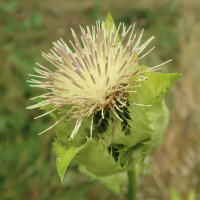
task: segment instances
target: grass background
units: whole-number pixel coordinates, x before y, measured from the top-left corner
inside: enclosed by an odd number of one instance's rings
[[[199,123],[200,115],[200,88],[199,84],[200,66],[200,0],[164,0],[160,1],[154,0],[97,0],[93,1],[89,0],[19,0],[15,1],[7,0],[0,0],[0,7],[0,200],[7,200],[63,200],[113,200],[125,200],[125,197],[115,195],[97,181],[92,181],[84,175],[77,171],[77,165],[71,163],[62,185],[56,170],[55,153],[52,146],[53,134],[52,130],[40,136],[36,135],[52,124],[53,120],[47,116],[34,121],[33,118],[42,113],[37,110],[24,110],[33,103],[28,100],[33,96],[41,94],[41,89],[31,88],[27,85],[28,74],[32,73],[36,62],[49,66],[40,54],[41,50],[47,53],[52,46],[52,41],[62,38],[67,42],[72,39],[70,28],[74,29],[76,33],[80,36],[79,23],[83,26],[94,24],[97,19],[105,20],[106,14],[110,11],[116,23],[122,21],[129,25],[136,22],[136,33],[140,32],[143,27],[145,29],[143,42],[154,34],[155,38],[149,48],[155,45],[156,49],[140,62],[149,66],[153,66],[172,58],[173,62],[162,67],[161,72],[183,72],[183,76],[177,81],[166,96],[166,101],[171,113],[170,122],[164,143],[160,149],[149,155],[147,159],[150,163],[156,177],[147,171],[145,176],[139,176],[139,185],[138,200],[170,200],[170,187],[176,187],[183,199],[191,189],[195,189],[200,199],[200,127]]]

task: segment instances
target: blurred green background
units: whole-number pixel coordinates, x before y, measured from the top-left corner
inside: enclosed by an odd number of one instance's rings
[[[183,198],[193,189],[196,190],[196,195],[200,199],[200,127],[199,123],[200,115],[200,84],[199,80],[200,72],[200,0],[164,0],[160,1],[154,0],[94,0],[19,0],[15,1],[1,0],[0,5],[0,200],[86,200],[126,200],[125,196],[116,195],[97,181],[92,181],[77,170],[77,165],[71,164],[67,170],[63,185],[61,183],[56,168],[55,153],[52,146],[53,138],[53,129],[40,136],[36,135],[54,123],[48,115],[35,121],[32,119],[43,112],[36,110],[28,110],[24,108],[34,103],[28,100],[44,91],[40,89],[30,88],[26,81],[34,70],[35,62],[50,66],[40,55],[41,51],[48,52],[52,45],[52,41],[62,38],[67,42],[72,39],[70,27],[74,29],[76,33],[80,36],[79,25],[85,26],[94,24],[97,19],[104,20],[109,10],[117,25],[121,21],[128,25],[136,22],[136,32],[139,33],[144,28],[144,36],[142,42],[154,35],[156,39],[150,44],[149,49],[155,45],[156,49],[144,59],[140,63],[150,66],[154,66],[172,58],[173,62],[162,67],[161,72],[183,72],[183,76],[177,81],[166,96],[166,103],[171,112],[170,123],[163,146],[146,158],[153,169],[156,179],[148,170],[138,178],[138,200],[170,200],[170,188],[175,187]],[[128,191],[124,187],[124,194]]]

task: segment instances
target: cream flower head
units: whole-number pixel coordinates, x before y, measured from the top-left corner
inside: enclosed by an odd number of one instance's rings
[[[119,120],[123,121],[117,114],[116,109],[123,112],[120,108],[126,106],[126,102],[137,104],[127,99],[127,94],[131,92],[138,92],[132,89],[143,85],[139,83],[148,79],[142,75],[142,74],[156,69],[167,62],[145,70],[140,70],[137,62],[147,55],[154,47],[140,57],[140,55],[154,37],[152,37],[142,45],[140,45],[143,31],[135,42],[136,34],[133,34],[134,29],[134,25],[129,27],[127,30],[123,23],[122,28],[121,39],[119,36],[121,22],[117,30],[114,24],[97,21],[96,26],[92,26],[92,28],[87,27],[86,30],[84,28],[80,27],[82,35],[80,41],[72,29],[72,35],[74,39],[74,43],[70,41],[69,42],[73,50],[73,52],[69,47],[61,38],[58,42],[53,42],[54,47],[49,54],[42,53],[42,56],[58,69],[54,72],[43,66],[37,63],[37,65],[42,69],[34,69],[40,75],[29,75],[43,79],[49,79],[50,81],[46,82],[33,79],[27,82],[35,83],[37,85],[30,85],[33,87],[38,87],[51,90],[50,92],[33,98],[44,98],[45,100],[32,106],[26,108],[31,109],[40,107],[51,104],[55,107],[50,111],[36,118],[41,117],[57,110],[64,115],[53,125],[41,133],[42,134],[53,127],[70,114],[70,119],[77,118],[75,127],[70,137],[71,140],[76,134],[84,117],[88,117],[91,116],[91,131],[90,136],[92,139],[92,128],[94,116],[97,111],[101,111],[102,119],[104,119],[104,112],[108,109],[114,113]],[[124,39],[130,31],[128,41],[124,46],[123,43]],[[138,86],[132,86],[131,82],[139,81]],[[64,108],[65,105],[71,105],[71,109]],[[133,76],[137,78],[132,79]]]

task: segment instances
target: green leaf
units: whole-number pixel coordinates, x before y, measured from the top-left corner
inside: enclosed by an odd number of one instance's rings
[[[154,72],[148,72],[150,73],[146,73],[143,75],[150,78],[146,81],[143,81],[143,86],[138,88],[138,93],[135,95],[130,95],[129,100],[130,98],[130,101],[146,105],[152,105],[148,107],[146,106],[139,106],[139,111],[137,112],[144,112],[147,117],[150,123],[146,123],[145,122],[144,127],[148,126],[152,131],[150,132],[151,140],[150,142],[145,145],[144,152],[146,151],[146,154],[150,152],[155,150],[162,145],[164,138],[165,132],[167,128],[169,120],[169,112],[163,100],[164,96],[173,84],[174,80],[180,77],[182,75],[177,73],[165,74]],[[131,114],[129,115],[133,118],[137,118],[138,114],[138,113],[133,111],[136,109],[130,110]],[[142,123],[143,119],[145,118],[140,118],[138,123]],[[130,106],[136,108],[136,106],[132,105],[134,106]],[[138,84],[135,83],[134,85]]]
[[[80,153],[79,152],[83,147],[84,146],[78,147],[74,147],[67,149],[57,140],[56,140],[54,144],[54,149],[56,153],[57,161],[56,159],[57,170],[62,182],[64,177],[65,172],[69,164],[76,154]]]
[[[179,194],[177,190],[175,189],[177,188],[172,187],[171,190],[171,200],[182,200],[182,199]]]
[[[145,145],[145,149],[146,153],[149,153],[155,150],[162,145],[167,127],[168,127],[169,119],[169,112],[165,104],[164,100],[160,101],[162,102],[151,104],[153,105],[146,110],[149,121],[150,121],[149,126],[152,130],[151,135],[151,141]]]
[[[158,136],[156,141],[155,139],[151,142],[155,144],[154,146],[158,146],[158,142],[160,144],[164,137],[164,134],[168,124],[169,114],[168,110],[165,105],[164,101],[162,101],[164,95],[167,91],[172,85],[171,81],[180,76],[179,74],[163,74],[154,72],[148,73],[149,79],[145,82],[143,86],[138,88],[139,93],[133,93],[128,96],[129,101],[130,101],[146,105],[152,105],[148,107],[130,104],[131,105],[127,107],[129,111],[131,119],[126,119],[131,127],[130,135],[125,135],[125,131],[122,131],[121,123],[117,118],[115,129],[112,140],[112,144],[123,144],[129,147],[135,146],[136,144],[140,143],[146,139],[152,139]],[[113,126],[113,123],[110,119],[108,131],[105,134],[105,140],[108,142],[110,139]],[[116,118],[114,115],[112,118]],[[160,82],[157,81],[158,78]],[[134,85],[139,85],[139,83]]]
[[[105,140],[107,144],[109,144],[111,137],[112,132],[113,130],[113,126],[114,128],[114,133],[113,134],[111,142],[113,144],[122,144],[128,147],[132,147],[138,143],[150,137],[150,135],[151,131],[152,131],[148,125],[149,121],[147,115],[146,116],[145,112],[141,111],[139,106],[131,105],[127,108],[130,112],[130,116],[134,115],[138,117],[131,117],[131,120],[126,119],[131,126],[131,134],[126,136],[125,131],[122,131],[122,127],[121,122],[114,114],[111,114],[111,118],[114,120],[108,120],[109,124],[108,126],[108,130],[102,135]],[[114,126],[114,121],[116,120],[115,127]]]
[[[47,104],[49,105],[45,105],[41,107],[40,106],[40,110],[44,110],[49,111],[53,110],[53,109],[55,105],[53,104]]]
[[[57,114],[59,113],[59,110],[57,110],[48,114],[54,119],[57,120],[61,118],[63,116],[64,116],[65,113],[61,114]],[[41,107],[40,106],[40,110],[44,110],[48,112],[53,110],[55,107],[55,105],[53,104],[47,104],[49,105],[45,105]],[[66,109],[66,113],[71,107],[72,106],[66,105],[62,107],[62,109]]]
[[[51,104],[49,104],[47,105],[42,106],[38,109],[40,110],[44,110],[48,112],[49,111],[53,110],[53,109],[55,105]],[[49,117],[50,115],[53,119],[57,120],[56,112],[51,112],[53,113],[49,113]],[[40,98],[36,98],[36,99],[31,100],[36,103],[39,103],[43,101],[44,100]]]
[[[107,30],[109,35],[108,35],[110,38],[111,30],[113,29],[111,29],[114,23],[114,37],[115,37],[117,32],[117,28],[111,15],[110,12],[109,12],[106,18],[105,23],[105,27]],[[117,35],[116,40],[117,43],[121,41],[119,35]]]
[[[45,105],[39,108],[41,109],[38,110],[44,110],[48,112],[49,111],[53,110],[54,109],[54,105],[52,104],[48,104],[50,105]],[[55,112],[52,112],[47,115],[51,116],[54,120],[57,120],[57,116],[56,116]]]
[[[190,190],[190,191],[188,195],[187,200],[196,200],[196,193],[194,189]]]
[[[149,78],[149,79],[145,81],[144,81],[140,83],[144,85],[143,86],[138,88],[138,92],[135,96],[135,94],[129,95],[133,98],[130,98],[136,103],[145,104],[149,104],[151,105],[152,103],[161,101],[166,93],[170,88],[173,84],[174,80],[180,77],[181,77],[182,74],[176,73],[171,73],[167,74],[154,72],[149,72],[142,75]],[[136,82],[132,85],[139,85],[138,82]],[[145,66],[141,66],[141,68],[146,68]]]
[[[39,103],[44,100],[41,98],[36,98],[31,100],[36,103]]]
[[[79,171],[83,173],[89,177],[93,180],[97,180],[99,181],[112,191],[117,194],[121,194],[122,193],[120,185],[121,185],[120,178],[119,174],[109,176],[105,177],[100,177],[96,176],[93,174],[87,171],[87,170],[83,165],[79,165]]]
[[[54,106],[53,104],[47,104],[49,105],[45,105],[39,108],[39,110],[44,110],[48,112],[49,111],[53,110]],[[31,100],[36,103],[39,103],[43,101],[43,99],[41,98],[38,98]],[[50,113],[49,115],[56,120],[57,119],[55,114],[54,113]]]
[[[143,86],[138,88],[138,93],[132,93],[128,96],[128,100],[134,102],[141,104],[148,105],[152,105],[148,107],[136,105],[131,104],[127,107],[130,115],[131,119],[127,119],[128,123],[131,127],[130,130],[130,134],[126,135],[125,131],[122,131],[122,125],[120,121],[114,115],[110,115],[113,120],[108,120],[109,124],[108,129],[105,133],[101,135],[107,144],[109,144],[114,124],[113,122],[116,118],[116,121],[115,127],[111,142],[112,145],[120,145],[122,144],[129,148],[132,147],[133,151],[132,156],[136,159],[143,159],[149,153],[155,150],[162,145],[164,138],[165,132],[167,128],[169,120],[169,112],[167,108],[163,99],[164,95],[169,89],[172,85],[175,79],[181,76],[181,74],[165,74],[154,72],[148,73],[143,76],[151,77],[147,81],[143,82]],[[138,82],[132,85],[140,85]],[[140,67],[143,68],[144,66]]]
[[[67,121],[67,119],[62,120],[55,128],[55,131],[57,138],[65,144],[66,144],[67,148],[74,147],[72,146],[78,147],[81,145],[83,145],[87,140],[87,135],[89,138],[90,131],[89,126],[90,128],[91,120],[89,117],[84,117],[80,127],[77,133],[73,139],[69,141],[69,138],[75,127],[76,121],[78,119],[72,119],[69,121]]]
[[[135,163],[131,160],[121,167],[120,162],[116,162],[113,157],[111,152],[110,154],[109,154],[107,146],[104,144],[102,140],[97,141],[93,140],[88,139],[88,140],[81,152],[77,155],[75,157],[72,161],[85,166],[88,171],[96,176],[103,177],[112,175],[118,173],[127,171],[133,169]]]

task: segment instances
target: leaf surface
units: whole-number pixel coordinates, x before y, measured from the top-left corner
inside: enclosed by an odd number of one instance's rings
[[[120,162],[116,162],[113,157],[111,151],[109,155],[108,149],[105,145],[102,140],[101,140],[97,142],[93,140],[88,139],[87,143],[84,146],[84,147],[79,154],[75,156],[75,157],[72,161],[76,162],[85,166],[88,171],[96,176],[103,177],[112,175],[117,173],[124,172],[130,170],[132,170],[134,166],[134,161],[128,162],[124,165],[122,166],[121,167]]]
[[[65,148],[60,142],[56,140],[54,144],[54,149],[56,153],[56,162],[57,170],[62,182],[64,177],[65,172],[69,164],[74,157],[83,147],[84,146],[78,147],[72,147],[68,149]]]

